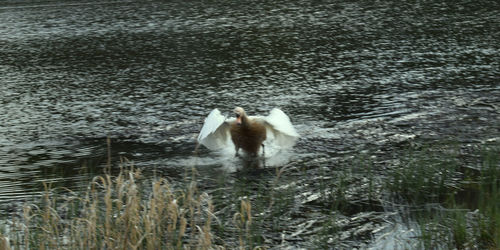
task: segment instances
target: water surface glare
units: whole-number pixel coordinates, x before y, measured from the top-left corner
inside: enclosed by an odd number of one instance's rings
[[[86,186],[93,176],[101,174],[107,162],[109,136],[114,165],[122,156],[132,161],[147,174],[164,176],[174,182],[182,180],[186,169],[197,166],[201,188],[217,197],[220,190],[235,196],[242,194],[252,197],[276,177],[274,168],[287,167],[279,181],[299,188],[304,194],[288,194],[288,199],[295,199],[294,214],[284,214],[297,219],[285,223],[283,242],[278,234],[271,236],[265,244],[311,247],[311,235],[293,234],[292,229],[309,225],[312,230],[329,212],[316,203],[314,181],[350,171],[345,163],[362,154],[384,164],[396,159],[399,151],[414,143],[451,140],[464,147],[500,140],[500,3],[496,1],[312,1],[297,0],[277,1],[136,1],[80,2],[56,1],[0,2],[0,210],[10,211],[43,191],[43,183],[77,190]],[[248,113],[264,115],[277,106],[290,116],[301,138],[293,150],[274,153],[268,160],[269,166],[257,174],[242,171],[242,161],[201,148],[198,156],[194,155],[195,139],[207,114],[215,107],[228,114],[236,105],[244,107]],[[393,214],[361,207],[355,214],[342,214],[363,226],[362,212],[380,213],[370,222],[388,230],[373,230],[365,236],[354,234],[341,239],[340,248],[394,246],[413,237],[409,228],[395,222]],[[392,229],[392,237],[380,237]],[[383,168],[377,174],[384,178]]]

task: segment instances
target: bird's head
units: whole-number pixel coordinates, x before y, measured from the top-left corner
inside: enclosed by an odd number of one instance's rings
[[[245,112],[243,108],[239,107],[236,107],[234,110],[234,111],[236,118],[236,122],[239,126],[242,122],[242,117],[246,116],[245,115]]]

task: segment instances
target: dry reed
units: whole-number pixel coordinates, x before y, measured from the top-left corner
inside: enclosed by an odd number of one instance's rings
[[[122,167],[120,173],[115,178],[108,174],[95,177],[90,183],[86,191],[81,194],[70,192],[63,195],[57,193],[47,185],[40,205],[29,204],[24,206],[23,215],[13,222],[8,235],[0,234],[0,249],[152,249],[204,249],[225,248],[224,242],[215,242],[211,229],[214,223],[220,223],[214,214],[214,206],[210,196],[205,193],[199,193],[196,186],[196,181],[191,181],[185,188],[174,188],[166,179],[142,180],[140,171],[130,166]],[[251,207],[249,201],[242,201],[240,216],[242,225],[251,223]],[[239,248],[245,248],[245,242],[241,239]],[[242,235],[248,232],[248,224],[243,231]]]

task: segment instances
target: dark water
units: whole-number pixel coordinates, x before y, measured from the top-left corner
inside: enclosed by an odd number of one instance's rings
[[[153,170],[172,180],[180,179],[186,168],[197,167],[202,188],[217,195],[215,190],[239,190],[241,186],[264,185],[275,178],[274,167],[287,167],[290,171],[282,177],[283,182],[304,186],[314,200],[314,188],[308,189],[303,174],[320,180],[326,173],[337,175],[349,170],[339,164],[362,153],[376,160],[389,161],[408,143],[453,140],[464,146],[500,140],[500,3],[493,1],[229,1],[71,2],[67,1],[0,3],[0,207],[7,212],[42,191],[44,182],[75,189],[86,186],[91,177],[102,172],[107,160],[107,137],[111,138],[111,150],[114,162],[121,156],[127,157],[146,172]],[[198,157],[194,157],[195,139],[205,117],[214,107],[228,113],[236,105],[244,107],[250,114],[264,114],[274,107],[279,107],[289,115],[302,137],[293,151],[278,153],[269,160],[270,166],[258,175],[259,183],[246,182],[255,175],[241,170],[241,162],[202,149]],[[326,212],[318,212],[314,203],[299,195],[287,194],[301,204],[297,209],[302,218],[288,224],[288,230],[302,226],[301,221],[319,221]],[[346,237],[342,246],[391,245],[393,240],[381,241],[373,231],[370,237]],[[410,238],[412,230],[393,222],[383,227],[397,237]],[[291,237],[289,245],[306,246],[307,237],[298,240]],[[240,191],[249,196],[256,195],[258,188]],[[387,221],[391,214],[380,213],[380,221]],[[355,222],[359,213],[343,215]]]

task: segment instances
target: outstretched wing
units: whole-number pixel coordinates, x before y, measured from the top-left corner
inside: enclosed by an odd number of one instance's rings
[[[262,118],[265,122],[266,126],[272,133],[274,138],[274,142],[278,145],[282,147],[292,147],[295,143],[299,136],[292,124],[288,116],[282,111],[280,109],[274,108],[267,117]]]
[[[218,109],[213,109],[210,113],[205,119],[205,122],[197,138],[198,142],[202,144],[208,148],[212,150],[216,150],[227,146],[228,141],[229,137],[229,125],[226,121],[226,117],[222,115]]]

